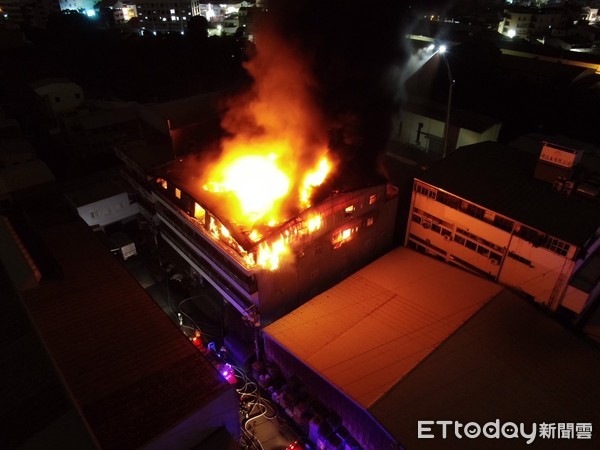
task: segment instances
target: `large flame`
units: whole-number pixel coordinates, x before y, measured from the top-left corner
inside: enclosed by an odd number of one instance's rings
[[[221,142],[222,150],[220,158],[209,170],[202,187],[220,196],[230,221],[245,230],[253,242],[261,241],[265,227],[275,227],[288,220],[290,216],[310,207],[315,188],[321,185],[333,171],[334,162],[327,146],[328,136],[312,97],[315,87],[305,63],[289,46],[269,37],[268,32],[256,37],[257,54],[245,67],[254,79],[252,92],[232,103],[221,124],[232,136]],[[281,257],[289,252],[290,236],[259,242],[256,264],[273,270],[279,267]],[[321,219],[317,216],[311,218],[302,230],[311,233],[321,228]]]

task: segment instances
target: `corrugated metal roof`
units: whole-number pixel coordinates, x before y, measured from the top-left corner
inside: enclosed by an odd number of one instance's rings
[[[362,406],[367,409],[405,376],[487,302],[502,289],[496,284],[455,267],[405,248],[399,248],[387,254],[299,308],[265,328],[264,333]]]
[[[43,281],[39,288],[23,294],[24,303],[74,401],[91,427],[102,447],[131,449],[142,445],[187,417],[223,392],[231,388],[135,281],[82,222],[68,221],[43,228],[43,221],[38,221],[42,226],[38,233],[62,269],[63,279]]]
[[[370,408],[370,413],[408,448],[428,449],[451,448],[493,448],[600,449],[600,434],[595,429],[600,420],[598,375],[600,371],[600,352],[529,303],[508,291],[504,291],[490,302],[386,395]],[[572,439],[543,439],[537,435],[533,445],[526,445],[523,439],[487,439],[471,440],[441,439],[441,430],[436,428],[437,439],[417,439],[417,424],[418,420],[455,420],[464,424],[473,421],[481,425],[496,420],[524,423],[529,433],[532,423],[593,423],[592,440]],[[454,425],[448,437],[454,436]]]
[[[600,208],[597,204],[578,198],[574,194],[569,197],[553,191],[552,184],[533,178],[538,156],[493,142],[489,141],[459,148],[449,156],[432,167],[420,178],[424,181],[484,207],[576,245],[582,245],[593,235],[600,225]]]

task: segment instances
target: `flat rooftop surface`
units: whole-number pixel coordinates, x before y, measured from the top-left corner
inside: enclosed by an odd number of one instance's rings
[[[447,264],[405,248],[397,248],[349,277],[337,285],[265,328],[264,333],[367,410],[497,294],[502,290],[499,285]]]
[[[539,156],[494,142],[488,141],[462,147],[430,168],[419,178],[424,181],[455,195],[559,238],[576,245],[583,245],[596,231],[600,225],[600,207],[596,203],[578,198],[576,195],[566,196],[553,191],[551,183],[534,178],[534,172]]]

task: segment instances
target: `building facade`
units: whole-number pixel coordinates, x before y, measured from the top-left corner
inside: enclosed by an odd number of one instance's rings
[[[512,7],[504,10],[503,20],[499,22],[498,29],[499,33],[511,38],[515,37],[524,39],[542,36],[551,34],[554,29],[566,27],[567,21],[567,15],[564,10],[557,8],[542,8]]]
[[[416,148],[435,157],[442,157],[443,149],[444,132],[446,124],[446,109],[436,105],[428,105],[411,102],[406,104],[402,110],[395,126],[395,132],[392,137],[393,141]],[[486,141],[497,141],[502,124],[495,119],[456,108],[452,108],[450,112],[450,120],[448,132],[447,154],[459,147]]]
[[[580,153],[545,143],[537,160],[531,155],[492,143],[484,143],[458,149],[456,158],[450,157],[447,164],[442,163],[421,179],[415,179],[405,244],[410,247],[522,291],[552,311],[560,311],[571,317],[579,315],[595,299],[594,288],[582,289],[577,281],[579,270],[597,249],[600,229],[600,213],[597,202],[585,198],[586,183],[572,181]]]
[[[179,159],[155,171],[144,171],[133,155],[125,150],[116,152],[125,163],[123,175],[137,193],[141,205],[145,207],[145,215],[154,217],[160,236],[179,253],[202,278],[207,281],[248,321],[256,326],[262,326],[285,314],[389,249],[392,245],[397,204],[397,189],[384,181],[346,192],[334,192],[324,197],[315,205],[290,218],[280,226],[266,231],[261,239],[253,240],[238,229],[215,200],[193,184],[198,182],[182,173]]]
[[[193,1],[189,0],[181,1],[177,1],[173,0],[164,2],[160,2],[156,0],[136,0],[137,15],[140,21],[141,30],[145,33],[160,34],[179,33],[184,34],[187,28],[187,23],[192,16],[192,5]]]

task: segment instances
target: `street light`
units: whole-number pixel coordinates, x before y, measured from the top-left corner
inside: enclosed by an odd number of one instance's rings
[[[442,45],[438,48],[438,52],[442,55],[442,58],[446,65],[449,85],[448,100],[447,102],[446,117],[444,128],[443,143],[442,154],[442,158],[445,158],[447,153],[448,138],[450,122],[450,114],[451,104],[453,85],[455,81],[452,76],[452,74],[448,60],[446,56],[444,56],[448,48],[444,45]]]

